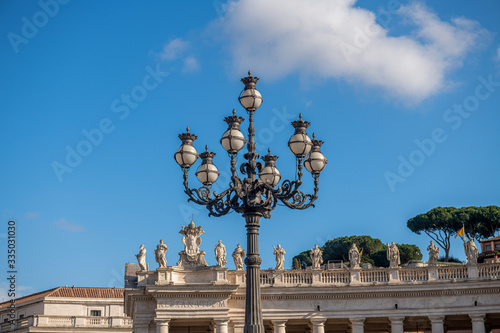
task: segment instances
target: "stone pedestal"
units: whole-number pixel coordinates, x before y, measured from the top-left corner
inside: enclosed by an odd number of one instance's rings
[[[228,284],[227,275],[228,268],[224,267],[215,267],[215,279],[214,283],[217,284]]]
[[[400,283],[399,277],[399,273],[400,267],[392,267],[394,268],[389,268],[389,284],[396,284]]]
[[[353,269],[351,270],[350,271],[350,285],[356,286],[354,285],[359,285],[361,284],[361,280],[360,273],[361,269]]]
[[[174,269],[171,267],[166,267],[164,268],[160,267],[158,268],[157,269],[157,280],[155,284],[160,285],[166,285],[174,283],[173,278],[173,274],[172,276]]]
[[[322,270],[320,269],[316,269],[312,271],[312,285],[314,286],[321,285],[321,276]]]
[[[437,281],[438,279],[438,267],[436,266],[428,266],[428,281],[430,282]]]
[[[477,263],[473,264],[468,264],[467,266],[468,274],[468,278],[471,279],[478,279],[479,277],[479,272]]]

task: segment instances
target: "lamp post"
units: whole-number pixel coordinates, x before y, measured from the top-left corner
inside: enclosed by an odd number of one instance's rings
[[[211,185],[217,180],[219,173],[213,162],[215,153],[209,152],[207,146],[205,152],[198,154],[192,143],[198,138],[190,132],[188,127],[186,133],[178,135],[182,142],[174,157],[183,170],[184,188],[189,200],[206,207],[209,211],[209,216],[222,216],[233,210],[242,214],[245,219],[247,233],[246,282],[245,333],[264,333],[260,291],[260,269],[261,259],[258,252],[258,237],[259,221],[261,217],[270,218],[270,214],[279,201],[291,209],[305,209],[311,207],[317,198],[319,175],[326,165],[327,160],[320,150],[323,142],[316,139],[313,133],[313,141],[307,135],[306,130],[310,123],[301,119],[292,122],[295,132],[287,144],[296,157],[297,167],[297,175],[295,181],[285,180],[277,187],[281,176],[275,164],[278,157],[271,154],[270,148],[267,155],[263,156],[264,166],[258,161],[259,155],[256,151],[253,117],[263,100],[255,86],[259,78],[253,77],[249,71],[247,77],[241,79],[245,86],[238,99],[249,115],[248,142],[240,130],[240,126],[244,119],[236,115],[234,108],[232,115],[223,120],[229,125],[220,142],[230,157],[231,173],[231,181],[227,189],[218,194],[211,190]],[[188,171],[200,155],[203,161],[196,174],[203,186],[196,188],[189,188],[188,179]],[[302,185],[303,165],[314,177],[314,194],[306,194],[298,189]],[[242,179],[238,174],[236,167],[236,156],[247,142],[247,152],[243,155],[246,161],[240,165],[239,172],[246,176]]]

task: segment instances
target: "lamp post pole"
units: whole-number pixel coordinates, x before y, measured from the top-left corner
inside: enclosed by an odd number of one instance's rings
[[[328,161],[319,150],[323,142],[315,139],[311,141],[306,132],[309,122],[302,120],[302,114],[299,120],[292,122],[295,132],[287,143],[296,157],[297,167],[297,176],[295,181],[285,180],[277,187],[281,179],[281,175],[275,165],[278,156],[272,155],[269,148],[268,154],[261,158],[265,164],[258,161],[259,155],[256,150],[253,120],[254,113],[260,106],[263,100],[261,94],[256,90],[255,86],[259,78],[253,77],[249,71],[248,76],[240,80],[246,85],[239,97],[239,101],[249,115],[248,143],[240,131],[240,125],[245,119],[236,116],[234,109],[232,115],[224,119],[228,125],[228,129],[222,136],[221,143],[231,158],[231,181],[227,189],[218,194],[211,190],[211,185],[217,180],[219,173],[213,162],[214,153],[207,150],[199,155],[192,143],[198,138],[190,132],[188,127],[186,133],[178,135],[182,142],[174,157],[183,170],[184,185],[188,200],[204,206],[209,210],[209,216],[223,216],[233,210],[241,214],[246,220],[247,239],[246,274],[245,333],[264,333],[260,288],[260,263],[258,239],[259,223],[261,217],[270,218],[270,214],[279,201],[291,209],[305,209],[314,206],[319,188],[319,176]],[[302,185],[303,165],[314,176],[314,194],[306,194],[298,189]],[[188,172],[199,156],[203,161],[196,174],[203,186],[190,189],[188,181]],[[247,142],[247,152],[243,155],[246,161],[240,165],[240,172],[247,177],[241,179],[236,170],[236,158],[238,151],[244,147]]]

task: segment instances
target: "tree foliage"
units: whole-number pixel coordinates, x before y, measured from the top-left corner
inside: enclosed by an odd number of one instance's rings
[[[407,221],[407,227],[412,231],[419,235],[423,231],[441,247],[445,252],[445,261],[449,261],[450,241],[450,237],[457,234],[463,226],[467,236],[475,238],[478,240],[494,236],[495,232],[500,228],[500,208],[496,206],[487,206],[485,207],[464,207],[460,208],[450,207],[437,207],[432,209],[426,213],[417,215]]]
[[[347,255],[352,244],[356,244],[361,255],[361,263],[370,263],[373,265],[380,267],[388,267],[389,263],[386,258],[386,246],[379,239],[364,235],[365,236],[346,236],[340,237],[327,241],[321,248],[323,251],[323,259],[326,264],[330,260],[341,260],[345,262],[349,260]],[[423,257],[419,249],[416,245],[402,244],[397,246],[400,250],[401,262],[403,265],[411,260],[419,260]],[[295,256],[293,260],[297,259],[300,262],[305,262],[309,267],[312,263],[309,254],[310,250],[306,250]]]

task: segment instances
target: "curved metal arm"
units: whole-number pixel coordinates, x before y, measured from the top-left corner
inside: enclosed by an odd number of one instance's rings
[[[189,197],[188,201],[192,201],[197,204],[205,205],[209,212],[209,216],[213,215],[218,217],[227,214],[231,208],[236,209],[235,205],[238,206],[238,196],[234,195],[232,199],[231,196],[235,188],[232,186],[219,194],[214,192],[207,186],[202,186],[196,190],[196,188],[190,189],[188,182],[188,168],[184,168],[184,182],[185,192]]]
[[[315,185],[313,194],[306,194],[298,190],[302,183],[302,182],[299,178],[297,181],[293,181],[285,180],[282,185],[282,186],[277,189],[273,189],[268,186],[271,190],[275,198],[280,201],[288,207],[294,209],[306,209],[310,207],[314,207],[314,201],[318,198],[317,194],[319,190],[319,174],[314,174],[314,185]]]

